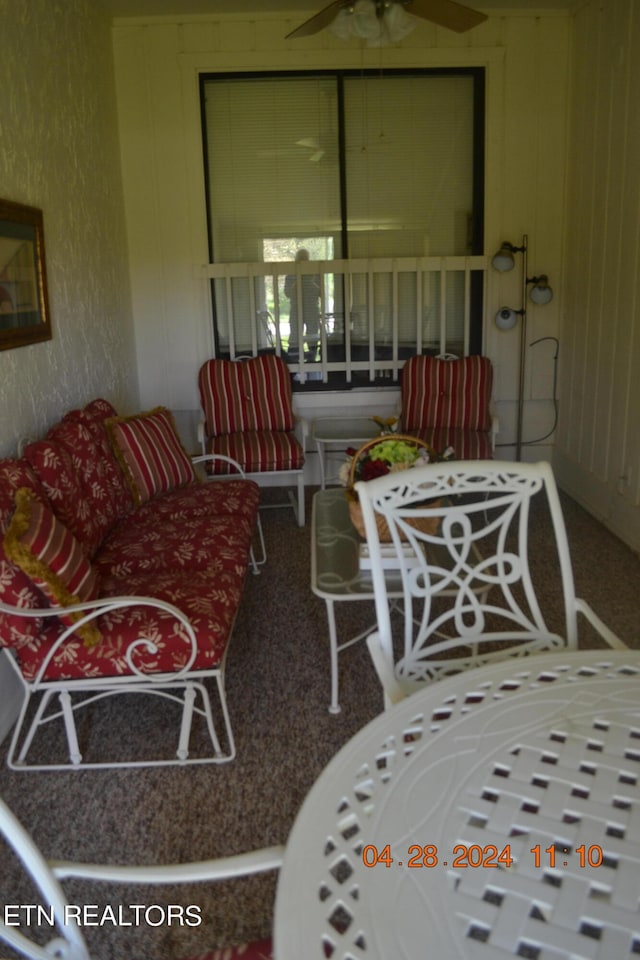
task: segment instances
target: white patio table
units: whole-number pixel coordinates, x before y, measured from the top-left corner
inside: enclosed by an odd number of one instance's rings
[[[427,960],[496,960],[510,957],[620,960],[640,953],[640,651],[547,654],[505,661],[436,682],[377,717],[337,753],[309,792],[291,832],[277,890],[274,931],[276,960]]]

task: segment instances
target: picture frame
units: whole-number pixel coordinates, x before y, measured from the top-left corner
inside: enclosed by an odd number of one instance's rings
[[[40,209],[0,198],[0,350],[6,350],[51,339],[52,335],[47,286],[43,215]]]

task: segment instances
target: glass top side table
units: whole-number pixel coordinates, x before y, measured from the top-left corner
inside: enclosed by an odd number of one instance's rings
[[[327,454],[329,450],[343,451],[350,446],[360,446],[367,441],[374,438],[380,434],[380,428],[371,418],[363,417],[327,417],[315,419],[312,430],[312,437],[316,444],[318,451],[322,490],[327,482]]]
[[[337,714],[340,710],[338,699],[338,653],[367,636],[376,627],[375,616],[372,609],[372,624],[360,634],[342,642],[338,642],[334,604],[340,601],[374,600],[373,584],[368,573],[360,568],[360,548],[363,542],[351,521],[345,489],[341,487],[318,491],[313,497],[311,529],[311,589],[314,594],[325,601],[329,632],[331,671],[331,700],[329,711]],[[401,597],[401,580],[397,577],[397,592],[391,596]]]

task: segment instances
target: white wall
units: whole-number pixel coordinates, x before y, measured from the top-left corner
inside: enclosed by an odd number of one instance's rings
[[[472,32],[460,35],[423,23],[398,47],[372,49],[337,40],[326,31],[314,37],[285,42],[283,38],[296,22],[277,15],[167,18],[116,21],[114,28],[115,66],[141,399],[144,408],[166,402],[174,411],[189,444],[198,410],[196,371],[213,350],[208,286],[201,274],[207,250],[198,75],[206,71],[415,66],[483,66],[487,67],[486,252],[494,251],[503,239],[519,244],[525,232],[529,237],[530,270],[549,274],[558,292],[551,306],[529,310],[529,339],[557,334],[561,306],[562,234],[570,20],[567,15],[549,12],[545,15],[517,14],[493,17]],[[519,269],[508,275],[491,274],[487,282],[485,351],[495,363],[495,396],[502,425],[500,441],[510,445],[500,451],[506,457],[513,455],[519,357],[519,332],[499,333],[492,323],[497,308],[505,304],[520,307]],[[525,439],[544,435],[552,425],[553,352],[546,344],[530,349],[527,362]],[[524,451],[527,460],[550,456],[547,443]],[[313,401],[304,399],[305,415],[313,417]],[[359,402],[356,397],[346,397],[344,406]]]
[[[562,324],[561,412],[557,446],[553,462],[559,481],[572,495],[636,550],[640,549],[640,209],[640,127],[638,107],[640,100],[640,9],[634,0],[590,0],[576,13],[571,82],[572,121],[568,184],[564,313]]]
[[[137,405],[137,381],[133,346],[128,267],[116,124],[112,53],[108,24],[96,17],[91,0],[71,0],[53,4],[48,0],[31,0],[27,3],[0,0],[0,33],[2,40],[0,75],[0,196],[43,209],[46,256],[53,340],[0,353],[0,455],[14,454],[20,437],[38,435],[67,410],[101,394],[121,408]]]

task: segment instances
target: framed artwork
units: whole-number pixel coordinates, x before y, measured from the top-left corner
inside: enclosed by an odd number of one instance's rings
[[[41,210],[10,201],[0,200],[0,351],[51,339],[52,335],[47,293],[46,267],[44,241],[43,218]]]

